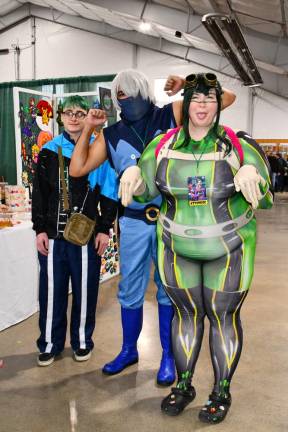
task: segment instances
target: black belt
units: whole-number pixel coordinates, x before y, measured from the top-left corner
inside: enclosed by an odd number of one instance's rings
[[[125,208],[124,212],[124,216],[130,218],[141,220],[142,220],[147,224],[156,224],[159,216],[159,209],[157,206],[153,205],[147,205],[145,208],[141,209],[137,209]]]

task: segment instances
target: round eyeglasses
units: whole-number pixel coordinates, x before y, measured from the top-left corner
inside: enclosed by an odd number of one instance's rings
[[[70,110],[66,110],[68,111],[64,111],[63,114],[64,115],[68,118],[73,118],[75,116],[76,119],[83,119],[88,115],[82,111],[78,111],[74,112]]]

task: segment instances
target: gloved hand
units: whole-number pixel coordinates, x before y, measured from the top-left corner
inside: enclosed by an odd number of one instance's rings
[[[133,195],[139,195],[143,194],[146,188],[146,184],[141,176],[141,169],[137,166],[131,166],[126,169],[122,175],[120,181],[120,185],[118,195],[119,198],[121,198],[122,205],[126,207],[131,203],[133,199]]]
[[[253,208],[256,209],[258,206],[258,202],[263,196],[260,190],[259,184],[261,183],[263,187],[266,185],[266,181],[258,172],[256,168],[252,165],[243,165],[238,171],[234,178],[234,182],[235,186],[237,192],[241,191],[243,195],[247,202],[251,203]]]

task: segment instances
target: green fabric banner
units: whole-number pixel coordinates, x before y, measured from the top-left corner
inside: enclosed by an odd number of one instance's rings
[[[101,76],[84,76],[64,78],[48,79],[25,81],[18,81],[14,82],[0,83],[0,176],[3,176],[8,183],[13,184],[17,184],[16,161],[15,132],[14,121],[13,90],[14,87],[21,87],[33,90],[42,91],[44,86],[50,85],[52,93],[56,93],[56,86],[60,84],[64,84],[64,93],[75,92],[96,91],[96,83],[101,82],[111,82],[116,75],[103,75]]]

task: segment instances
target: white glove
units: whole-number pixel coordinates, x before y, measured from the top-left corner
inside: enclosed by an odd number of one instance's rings
[[[133,199],[133,195],[139,195],[143,194],[146,188],[146,184],[141,176],[141,169],[137,166],[131,166],[126,169],[122,175],[120,181],[120,185],[118,195],[119,198],[121,198],[122,205],[126,207],[131,203]]]
[[[258,172],[256,168],[252,165],[243,165],[238,171],[234,178],[234,182],[235,186],[237,192],[241,191],[247,202],[251,203],[253,208],[256,209],[258,206],[258,201],[263,198],[263,196],[260,190],[259,186],[260,182],[264,187],[266,185],[266,181]]]

